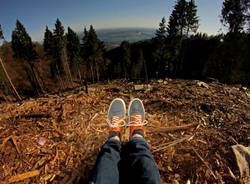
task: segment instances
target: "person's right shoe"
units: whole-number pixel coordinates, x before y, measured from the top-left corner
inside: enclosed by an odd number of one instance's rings
[[[111,103],[108,110],[107,117],[107,122],[109,126],[109,139],[113,137],[118,136],[120,139],[121,137],[121,132],[126,124],[125,120],[126,114],[126,106],[124,101],[120,98],[115,98]]]
[[[146,119],[145,111],[144,106],[141,100],[137,98],[134,98],[130,103],[128,109],[128,122],[127,126],[129,127],[130,134],[129,138],[130,137],[131,139],[134,134],[138,134],[144,137],[145,133],[145,125],[148,123]]]

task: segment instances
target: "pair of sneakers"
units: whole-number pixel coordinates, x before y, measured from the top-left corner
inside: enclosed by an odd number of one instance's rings
[[[121,133],[124,129],[125,127],[129,127],[129,138],[133,138],[133,135],[138,134],[144,137],[145,131],[145,125],[147,124],[144,106],[141,100],[137,98],[134,99],[130,101],[128,108],[128,121],[126,124],[126,105],[124,101],[120,98],[115,98],[111,103],[108,110],[108,115],[107,120],[109,127],[109,138],[116,136],[121,137]]]

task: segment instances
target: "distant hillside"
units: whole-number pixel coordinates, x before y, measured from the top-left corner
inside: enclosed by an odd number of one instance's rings
[[[155,29],[147,28],[115,28],[113,29],[101,29],[97,30],[98,37],[108,46],[118,46],[123,41],[135,42],[143,40],[150,39],[153,37],[154,37],[155,31]],[[79,36],[82,37],[82,34]]]

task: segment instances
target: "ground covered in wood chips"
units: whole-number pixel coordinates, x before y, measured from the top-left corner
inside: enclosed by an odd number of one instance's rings
[[[19,103],[0,104],[0,183],[76,183],[80,181],[85,184],[87,176],[92,168],[101,145],[107,137],[106,113],[110,102],[116,97],[122,97],[128,105],[130,99],[136,97],[142,99],[148,114],[147,139],[160,171],[162,183],[208,183],[240,183],[239,172],[231,149],[232,145],[239,144],[250,146],[250,94],[249,90],[235,86],[224,85],[216,82],[204,83],[197,81],[171,80],[161,80],[142,85],[136,85],[132,83],[124,83],[116,81],[110,83],[89,85],[89,94],[79,88],[60,96],[54,95],[29,100]]]

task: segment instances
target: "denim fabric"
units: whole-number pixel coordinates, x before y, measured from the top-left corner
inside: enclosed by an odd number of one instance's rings
[[[96,184],[120,184],[118,183],[127,184],[160,184],[160,177],[158,169],[153,157],[146,142],[143,138],[133,138],[127,143],[123,147],[119,141],[109,140],[104,144],[98,156],[95,167],[94,172],[94,176],[93,183]]]

